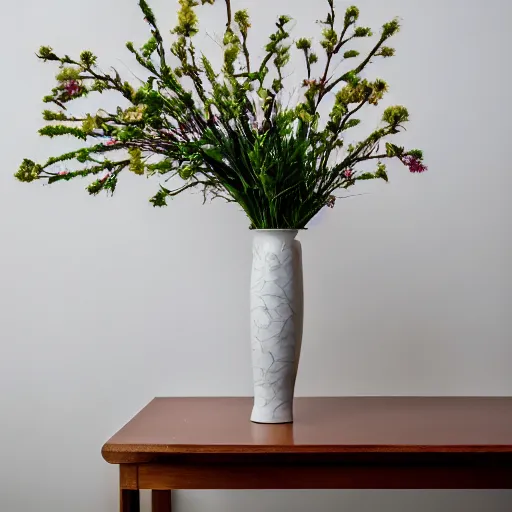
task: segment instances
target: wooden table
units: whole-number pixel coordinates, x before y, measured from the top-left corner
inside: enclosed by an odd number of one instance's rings
[[[184,489],[512,489],[512,398],[300,398],[295,400],[295,423],[279,425],[254,424],[249,422],[252,400],[248,398],[156,398],[105,444],[101,453],[107,462],[120,465],[121,512],[139,512],[139,489],[152,489],[153,512],[169,512],[171,508],[171,490]]]

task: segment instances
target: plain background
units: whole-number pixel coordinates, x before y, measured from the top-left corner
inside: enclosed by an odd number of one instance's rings
[[[117,468],[106,464],[99,453],[103,442],[155,395],[250,395],[251,385],[248,321],[248,286],[251,257],[249,224],[237,207],[218,203],[203,205],[199,195],[182,196],[164,210],[153,210],[147,201],[158,183],[130,175],[121,181],[117,198],[89,198],[82,182],[45,187],[17,183],[12,176],[23,157],[41,160],[75,146],[73,140],[48,141],[39,137],[41,99],[54,84],[52,64],[39,63],[33,54],[42,43],[73,55],[88,47],[101,55],[101,66],[114,65],[130,80],[139,70],[123,46],[127,39],[142,45],[148,32],[134,0],[27,0],[3,1],[0,22],[0,74],[2,171],[0,175],[0,434],[2,457],[0,468],[0,511],[5,512],[110,512],[117,509]],[[384,105],[402,103],[410,108],[412,123],[400,140],[409,147],[423,147],[430,170],[423,176],[411,176],[401,164],[390,167],[391,184],[373,183],[358,190],[364,195],[339,201],[335,210],[326,210],[300,238],[303,243],[306,297],[304,346],[297,395],[512,395],[511,230],[509,197],[512,184],[510,159],[512,3],[507,0],[360,0],[361,24],[376,28],[396,15],[403,19],[404,29],[394,41],[398,55],[369,68],[368,77],[383,76],[392,88],[383,105],[368,114],[371,130]],[[512,493],[414,492],[176,492],[176,512],[259,510],[387,512],[509,511],[512,503]],[[289,13],[297,19],[294,36],[318,34],[314,21],[325,16],[325,4],[319,0],[233,0],[234,7],[250,7],[254,18],[251,45],[257,58],[278,14]],[[220,0],[215,7],[203,7],[204,32],[196,44],[219,56],[215,41],[222,33],[225,11]],[[152,0],[163,30],[174,26],[176,5],[175,0]],[[289,67],[297,84],[304,75],[299,57]],[[102,102],[94,99],[76,106],[78,111],[97,108]],[[105,97],[103,105],[115,106],[115,98]]]

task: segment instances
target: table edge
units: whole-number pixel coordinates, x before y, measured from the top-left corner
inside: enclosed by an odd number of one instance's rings
[[[147,444],[143,445],[129,444],[116,444],[107,442],[102,448],[101,452],[105,461],[112,464],[143,462],[150,460],[160,455],[184,456],[213,454],[217,455],[307,455],[316,456],[340,454],[429,454],[512,454],[512,445],[305,445],[299,446],[237,445],[163,445]]]

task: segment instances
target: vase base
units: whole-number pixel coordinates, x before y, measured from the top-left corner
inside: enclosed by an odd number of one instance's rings
[[[291,424],[295,421],[292,420],[288,421],[258,421],[251,419],[250,421],[255,424],[260,425],[280,425]]]
[[[272,412],[268,410],[261,410],[260,408],[254,407],[250,418],[251,422],[258,424],[286,424],[293,423],[293,415],[291,410],[285,411],[284,410]]]

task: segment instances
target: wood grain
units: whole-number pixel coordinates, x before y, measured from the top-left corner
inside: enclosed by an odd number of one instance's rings
[[[139,489],[138,482],[138,470],[137,465],[131,464],[121,464],[120,467],[120,489],[135,490]]]
[[[168,456],[202,454],[279,454],[378,453],[512,453],[512,398],[368,398],[300,398],[295,400],[295,423],[291,425],[258,425],[249,422],[252,400],[248,398],[158,398],[154,400],[104,445],[102,452],[104,459],[111,463],[147,463]]]

